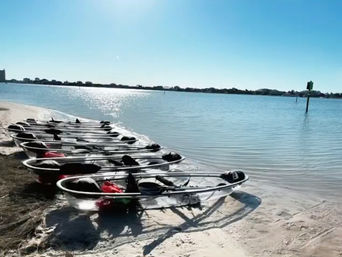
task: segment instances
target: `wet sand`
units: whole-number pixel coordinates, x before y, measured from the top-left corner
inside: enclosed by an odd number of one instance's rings
[[[114,213],[84,213],[69,207],[62,195],[57,194],[55,200],[45,199],[41,213],[32,215],[36,229],[27,234],[15,248],[8,252],[8,256],[24,254],[47,256],[65,256],[66,252],[76,256],[183,256],[338,256],[342,256],[342,211],[341,204],[315,198],[288,190],[257,183],[252,179],[238,191],[225,199],[218,200],[200,208],[176,208],[161,210],[138,211],[134,210]],[[15,121],[30,117],[36,118],[49,116],[49,110],[9,103],[0,102],[0,120],[3,127]],[[9,138],[1,131],[0,153],[8,154],[21,150],[12,146]],[[10,157],[3,157],[3,170],[12,163],[20,164],[17,154]],[[3,192],[17,190],[17,195],[26,184],[13,187],[8,185],[3,188]],[[9,233],[2,229],[5,221],[1,220],[0,230]],[[26,170],[15,171],[27,174]]]

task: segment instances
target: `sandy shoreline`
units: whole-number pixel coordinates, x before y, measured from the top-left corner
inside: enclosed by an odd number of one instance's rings
[[[1,141],[0,150],[0,154],[9,154],[20,150],[19,148],[13,147],[12,148],[11,139],[6,133],[3,127],[7,127],[9,124],[14,123],[20,120],[23,120],[30,117],[37,119],[48,119],[51,113],[49,110],[42,108],[31,106],[9,102],[0,102],[0,143]]]
[[[213,203],[201,209],[195,208],[183,208],[147,211],[140,213],[116,213],[112,214],[82,213],[68,207],[63,197],[59,197],[54,204],[47,208],[42,216],[42,224],[37,228],[36,237],[24,243],[24,249],[29,245],[34,248],[45,240],[49,241],[48,247],[39,252],[41,256],[64,256],[66,250],[76,256],[151,256],[260,256],[342,256],[342,209],[341,205],[286,190],[254,183],[253,179],[239,191],[224,199]],[[0,121],[2,126],[6,126],[10,123],[27,118],[47,118],[51,115],[47,109],[5,102],[0,102]],[[0,154],[8,154],[21,150],[13,147],[7,135],[1,128],[0,139]],[[8,256],[19,255],[18,250],[14,250]],[[33,251],[32,256],[38,253]]]

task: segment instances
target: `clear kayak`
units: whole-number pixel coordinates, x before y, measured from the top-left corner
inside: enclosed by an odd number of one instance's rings
[[[248,176],[241,171],[232,171],[221,173],[207,173],[166,172],[154,171],[150,170],[144,173],[112,174],[107,174],[87,176],[76,176],[62,179],[57,182],[57,186],[64,192],[70,204],[77,209],[88,211],[100,211],[109,210],[114,211],[119,208],[124,208],[132,204],[138,204],[141,208],[146,209],[163,208],[197,204],[224,197],[230,194],[242,184],[248,180]]]
[[[60,127],[50,126],[52,127],[44,126],[35,127],[29,126],[31,127],[25,127],[21,125],[17,124],[11,124],[7,127],[7,131],[12,133],[29,132],[43,134],[76,134],[85,133],[99,135],[104,135],[108,133],[110,131],[114,130],[115,128],[110,125],[108,125],[101,127],[96,128],[94,127],[84,128],[86,127]]]
[[[57,120],[53,118],[49,120],[38,120],[30,118],[27,119],[23,121],[17,122],[17,124],[24,126],[40,126],[71,127],[99,127],[107,125],[112,125],[112,122],[111,122],[107,120],[99,121],[91,120],[93,121],[85,120],[84,120],[76,118],[75,121],[67,120]]]
[[[169,170],[170,165],[179,163],[185,159],[185,158],[176,153],[171,152],[167,154],[150,154],[152,153],[129,155],[104,155],[82,156],[38,158],[33,158],[23,161],[23,165],[38,176],[41,183],[48,184],[53,183],[64,176],[111,172],[130,171],[135,170],[136,172],[142,169],[151,168],[160,168],[164,170]]]
[[[107,144],[126,143],[133,144],[138,140],[134,137],[131,137],[115,135],[116,136],[106,135],[97,135],[84,133],[78,134],[57,135],[45,134],[39,134],[33,133],[22,132],[15,134],[10,134],[10,137],[12,137],[15,143],[19,146],[20,143],[25,142],[35,141],[37,140],[45,142],[53,142],[76,143],[93,143],[102,144],[109,143]]]
[[[49,142],[35,141],[25,142],[20,143],[20,147],[22,147],[25,153],[29,158],[42,157],[46,156],[50,152],[62,153],[66,156],[72,156],[90,154],[92,153],[105,155],[120,154],[142,153],[147,152],[157,152],[163,148],[157,144],[142,145],[144,144],[134,144],[120,143],[116,142],[115,144],[108,142],[88,142],[80,141],[76,142],[54,141]]]

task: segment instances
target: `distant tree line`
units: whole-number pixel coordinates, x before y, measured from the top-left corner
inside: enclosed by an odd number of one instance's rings
[[[62,82],[57,80],[52,80],[42,79],[36,78],[33,80],[29,78],[25,78],[22,80],[16,80],[14,79],[6,81],[13,83],[54,85],[59,86],[68,86],[91,87],[114,88],[136,89],[149,90],[171,91],[188,92],[207,93],[228,94],[262,95],[281,96],[303,97],[307,97],[308,92],[307,90],[299,91],[281,91],[274,89],[243,90],[235,88],[231,88],[229,89],[225,88],[221,89],[211,87],[209,88],[194,88],[188,87],[184,88],[177,86],[172,87],[154,86],[144,86],[140,85],[132,86],[125,85],[112,83],[110,84],[105,84],[93,83],[89,81],[84,82],[80,81],[72,82],[66,81]],[[319,91],[314,91],[314,90],[309,93],[313,97],[338,98],[342,98],[342,93],[323,93]]]

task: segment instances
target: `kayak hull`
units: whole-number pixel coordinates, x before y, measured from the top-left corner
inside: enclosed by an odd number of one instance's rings
[[[160,155],[159,156],[155,154],[151,153],[132,155],[139,165],[132,165],[116,166],[113,164],[113,160],[120,161],[123,155],[119,155],[83,156],[61,157],[49,158],[33,158],[23,161],[23,165],[31,172],[39,177],[43,177],[45,181],[57,181],[61,175],[71,175],[65,173],[58,168],[53,168],[41,167],[37,166],[44,161],[55,161],[62,165],[65,164],[75,163],[88,164],[95,164],[101,167],[97,173],[110,173],[125,172],[132,171],[137,172],[144,169],[159,169],[164,171],[168,171],[170,169],[170,165],[176,164],[184,160],[186,158],[182,157],[179,159],[171,161],[166,161],[162,159]],[[82,172],[71,174],[74,175],[82,175]],[[86,170],[83,174],[87,174]]]
[[[29,142],[24,142],[19,145],[24,151],[28,158],[34,158],[39,157],[39,153],[49,152],[57,152],[62,153],[68,156],[80,156],[86,154],[77,150],[83,149],[88,151],[88,153],[92,153],[101,155],[106,154],[106,155],[119,154],[145,153],[152,152],[158,152],[162,147],[156,148],[149,148],[145,146],[124,144],[126,143],[109,145],[83,144],[84,145],[78,144],[73,145],[71,144],[66,144],[55,142],[47,143],[48,148],[43,148],[28,146],[27,143]]]
[[[187,177],[188,175],[193,179],[195,184],[204,183],[203,180],[207,180],[207,184],[200,186],[191,185],[182,190],[181,188],[174,191],[170,190],[155,194],[149,194],[145,192],[133,193],[121,193],[113,194],[84,192],[80,191],[69,190],[67,186],[69,182],[83,177],[66,178],[57,182],[57,186],[63,191],[70,205],[75,208],[84,211],[114,211],[118,208],[129,208],[129,206],[133,204],[138,206],[143,209],[155,209],[185,206],[189,206],[208,203],[227,196],[236,190],[239,189],[242,184],[248,180],[248,176],[245,177],[240,181],[233,183],[229,183],[222,179],[220,180],[218,175],[212,174],[195,174],[182,173],[181,177]],[[155,176],[176,177],[181,173],[175,173],[170,172],[166,173],[145,173],[144,175],[151,180]],[[97,175],[89,177],[96,178],[113,180],[115,175]],[[116,177],[124,177],[128,175],[116,175]]]

